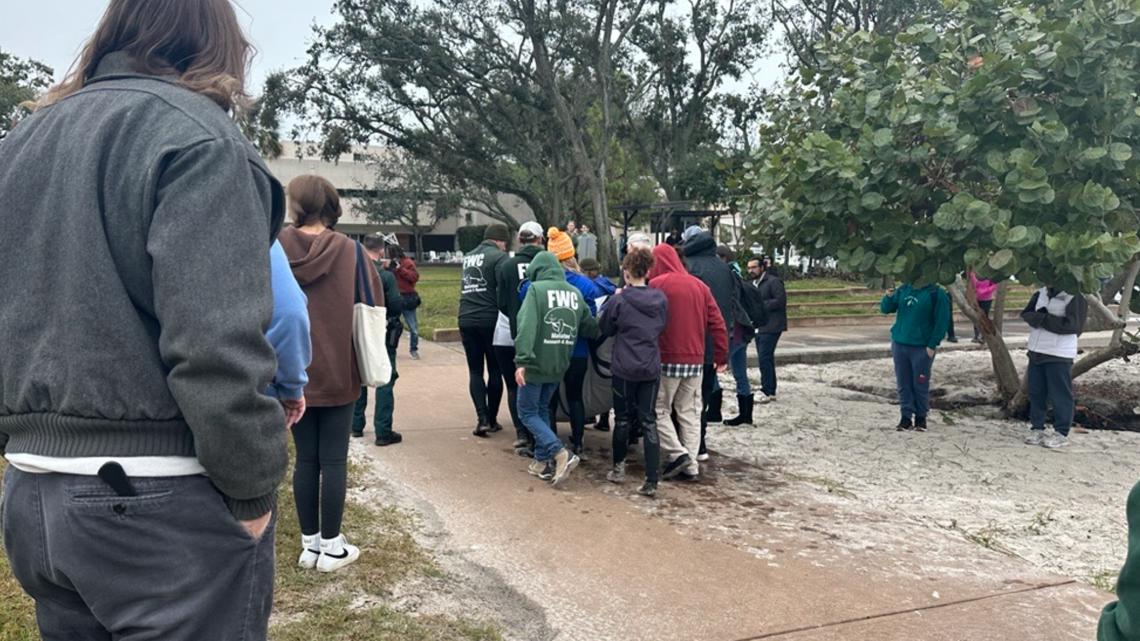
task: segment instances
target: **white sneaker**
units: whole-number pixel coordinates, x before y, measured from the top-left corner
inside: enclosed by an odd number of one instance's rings
[[[697,462],[705,462],[709,460],[709,455],[706,451],[705,453],[699,453],[696,458]]]
[[[1043,439],[1042,446],[1049,449],[1056,449],[1064,447],[1069,444],[1069,438],[1058,433],[1054,432]]]
[[[319,534],[315,535],[302,535],[302,544],[303,550],[299,558],[298,565],[305,569],[313,569],[320,557],[319,544],[320,539]]]
[[[1030,431],[1030,433],[1024,440],[1025,443],[1031,445],[1042,445],[1046,438],[1045,430],[1037,430],[1035,429]]]
[[[755,401],[756,404],[766,404],[770,403],[775,402],[777,397],[775,395],[769,396],[762,394],[760,394]]]
[[[337,538],[329,540],[321,538],[320,545],[321,555],[315,566],[317,570],[323,572],[332,572],[351,564],[359,558],[360,552],[359,548],[346,542],[345,538],[342,533]]]

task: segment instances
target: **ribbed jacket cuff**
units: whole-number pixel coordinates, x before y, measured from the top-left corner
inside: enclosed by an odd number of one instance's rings
[[[275,509],[277,501],[277,491],[254,499],[240,500],[227,496],[223,497],[228,508],[235,518],[241,521],[252,520],[257,518]]]

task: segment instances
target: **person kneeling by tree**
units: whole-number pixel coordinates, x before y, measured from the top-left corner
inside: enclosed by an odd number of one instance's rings
[[[544,251],[538,254],[527,268],[526,275],[531,283],[517,316],[516,359],[516,380],[519,386],[518,407],[520,418],[535,439],[535,458],[527,471],[544,479],[550,478],[555,487],[562,485],[579,462],[579,457],[567,451],[549,425],[549,407],[552,398],[570,365],[571,356],[579,336],[597,338],[598,326],[580,292],[567,282],[565,274],[554,254]]]
[[[661,291],[646,287],[647,276],[655,261],[649,249],[635,248],[623,260],[623,274],[627,287],[620,290],[605,305],[599,323],[604,334],[616,337],[611,363],[615,404],[625,410],[617,414],[613,439],[613,468],[606,479],[620,484],[625,479],[625,461],[628,449],[631,422],[639,421],[645,433],[643,449],[646,474],[646,481],[637,492],[646,496],[655,496],[658,481],[660,451],[656,425],[656,408],[661,367],[658,341],[667,321],[667,299]]]

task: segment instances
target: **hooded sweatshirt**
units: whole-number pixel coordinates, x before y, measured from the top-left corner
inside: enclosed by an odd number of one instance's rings
[[[463,258],[463,266],[458,317],[459,328],[494,328],[497,322],[499,313],[497,295],[497,274],[499,266],[508,259],[507,254],[498,248],[492,240],[486,240]]]
[[[312,362],[307,371],[309,380],[305,395],[308,406],[329,407],[342,406],[355,401],[360,395],[361,382],[353,340],[353,307],[356,300],[357,266],[357,243],[340,233],[327,229],[318,235],[307,234],[289,226],[280,234],[280,241],[289,259],[293,273],[308,298],[313,353]],[[384,294],[377,272],[365,255],[365,270],[376,306],[384,305]]]
[[[416,293],[416,284],[420,277],[414,260],[406,256],[398,261],[398,265],[393,270],[397,283],[398,289],[401,295],[410,295]]]
[[[891,331],[892,341],[901,345],[937,349],[948,331],[951,315],[950,299],[946,291],[936,285],[929,285],[919,288],[904,284],[881,299],[880,309],[883,314],[897,313],[896,319]]]
[[[683,251],[689,272],[709,288],[721,313],[724,326],[731,329],[735,324],[735,311],[739,302],[738,279],[727,264],[716,255],[716,243],[711,234],[703,230],[690,235],[683,246]],[[711,363],[713,359],[712,337],[709,335],[706,345],[705,364]]]
[[[526,276],[531,283],[518,313],[518,332],[516,340],[516,365],[526,369],[525,379],[528,384],[555,383],[561,381],[569,365],[573,350],[579,336],[592,338],[598,336],[598,326],[580,292],[566,281],[565,272],[553,254],[543,251],[537,255],[527,268]]]
[[[728,355],[728,339],[722,314],[710,290],[703,282],[686,272],[676,251],[670,245],[658,245],[652,251],[656,261],[649,275],[649,286],[663,293],[667,299],[668,315],[666,326],[659,339],[661,362],[665,364],[705,364],[705,349],[706,337],[712,344],[712,362],[716,364],[726,364]]]
[[[526,277],[526,268],[536,255],[544,249],[538,244],[527,244],[520,247],[513,257],[509,257],[500,264],[497,273],[497,302],[498,310],[507,317],[510,324],[511,338],[517,337],[517,316],[522,299],[519,293],[520,284]]]
[[[611,371],[617,378],[632,382],[657,381],[661,368],[661,359],[658,341],[665,328],[668,317],[668,304],[665,295],[659,290],[646,287],[627,287],[607,301],[598,323],[603,334],[615,337],[611,362]]]

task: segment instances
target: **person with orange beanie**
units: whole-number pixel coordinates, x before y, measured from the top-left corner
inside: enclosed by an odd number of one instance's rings
[[[567,233],[560,230],[556,227],[549,227],[547,235],[548,241],[547,246],[547,250],[554,254],[557,259],[561,262],[575,258],[576,253],[571,236]]]

